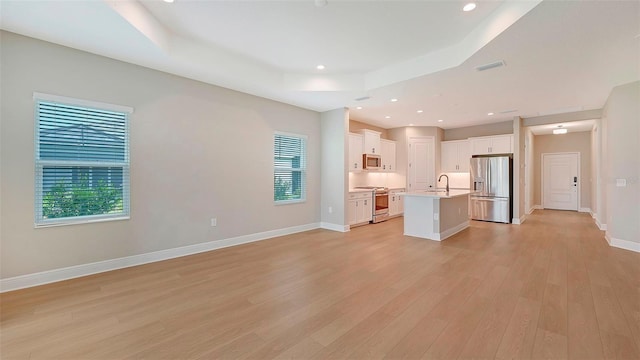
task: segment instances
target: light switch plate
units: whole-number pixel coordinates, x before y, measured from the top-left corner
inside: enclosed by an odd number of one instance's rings
[[[626,187],[627,183],[626,185],[626,179],[616,179],[616,186],[619,187]]]

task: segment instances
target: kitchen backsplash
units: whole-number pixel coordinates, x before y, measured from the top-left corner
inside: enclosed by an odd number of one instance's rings
[[[468,189],[470,186],[470,173],[446,173],[449,178],[449,184],[450,188],[459,189]],[[438,187],[444,187],[445,185],[444,179],[440,184],[437,184]]]
[[[349,172],[349,189],[360,186],[378,186],[392,188],[406,188],[406,177],[400,174],[396,173],[374,172],[363,172],[357,173]]]

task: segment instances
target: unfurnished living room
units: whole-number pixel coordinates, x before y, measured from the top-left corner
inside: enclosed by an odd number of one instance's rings
[[[126,0],[32,1],[0,0],[0,359],[640,359],[640,1],[497,0],[493,1],[390,1],[299,0],[285,1]]]

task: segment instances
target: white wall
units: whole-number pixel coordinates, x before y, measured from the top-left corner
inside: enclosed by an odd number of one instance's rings
[[[237,92],[2,31],[1,74],[1,205],[1,278],[5,278],[59,268],[111,259],[249,234],[320,222],[320,117],[318,113]],[[135,107],[131,120],[131,220],[34,229],[34,104],[32,98],[34,92],[38,92]],[[276,130],[308,135],[307,202],[299,204],[275,206],[273,202],[273,175],[272,164],[273,134]],[[210,217],[218,217],[218,227],[210,227]]]
[[[602,230],[606,225],[602,216],[604,212],[603,208],[602,191],[602,145],[602,129],[601,120],[597,119],[591,134],[591,212],[599,228]]]
[[[343,108],[321,113],[322,153],[321,191],[324,195],[321,202],[321,218],[323,225],[328,228],[344,232],[349,225],[345,208],[348,188],[347,166],[348,160],[348,121],[349,115],[348,110]]]
[[[516,117],[513,121],[514,146],[513,157],[513,217],[512,222],[519,225],[526,217],[525,206],[525,143],[526,132],[524,128],[522,118]]]
[[[603,110],[603,158],[602,167],[605,173],[603,184],[605,192],[607,237],[614,246],[632,248],[640,252],[640,141],[638,141],[640,132],[640,81],[615,87],[609,97]],[[624,188],[616,186],[616,179],[625,179],[627,184]]]

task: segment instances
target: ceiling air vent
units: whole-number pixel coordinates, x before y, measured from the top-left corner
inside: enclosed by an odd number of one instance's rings
[[[498,112],[501,114],[505,114],[512,113],[519,111],[516,109],[509,109],[511,110],[506,110]]]
[[[475,69],[478,71],[483,71],[503,66],[506,66],[505,62],[502,60],[483,65],[477,66]]]
[[[356,98],[355,101],[362,101],[370,99],[370,97],[368,96],[363,96],[365,97]]]

